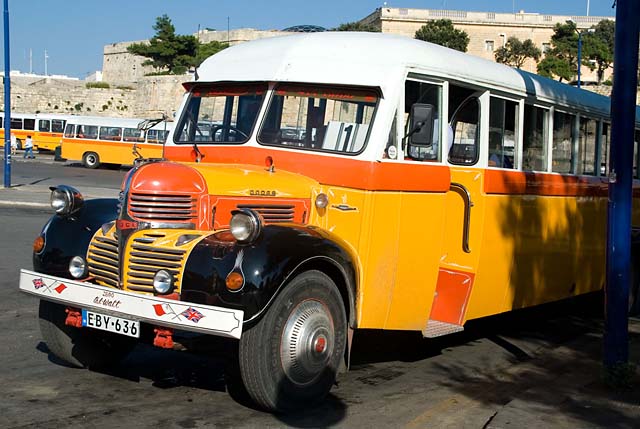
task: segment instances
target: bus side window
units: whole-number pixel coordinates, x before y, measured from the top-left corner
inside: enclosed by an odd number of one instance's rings
[[[448,159],[450,163],[460,165],[473,165],[478,161],[479,151],[480,127],[479,123],[480,115],[480,102],[473,89],[461,87],[456,85],[449,85],[449,111],[450,127],[453,134],[453,139],[451,147],[448,153]]]
[[[49,132],[50,130],[50,121],[48,120],[39,120],[38,127],[39,131]]]
[[[525,104],[524,114],[523,139],[523,170],[528,171],[547,171],[547,147],[548,119],[549,111],[543,108]]]
[[[440,85],[408,79],[405,83],[405,107],[404,114],[405,122],[403,135],[405,136],[404,147],[405,155],[410,159],[424,161],[437,161],[440,159],[439,154],[439,139],[441,132],[441,121],[438,119],[443,116],[441,112],[442,98],[442,89]],[[429,146],[419,146],[411,145],[409,135],[412,131],[410,128],[412,122],[411,113],[413,104],[424,104],[433,106],[433,131],[432,144]]]
[[[514,158],[515,154],[518,111],[518,104],[513,101],[499,98],[491,96],[490,101],[489,126],[489,141],[488,166],[491,167],[514,169]]]

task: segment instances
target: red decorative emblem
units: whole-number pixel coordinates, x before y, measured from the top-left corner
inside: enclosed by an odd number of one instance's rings
[[[54,290],[59,294],[60,294],[68,287],[62,283],[59,283],[61,284],[54,288]]]
[[[45,286],[45,284],[41,278],[37,278],[39,279],[33,279],[32,281],[35,288],[35,289],[39,289]]]
[[[116,227],[118,230],[122,230],[135,229],[139,226],[137,221],[132,221],[121,219],[116,221]]]

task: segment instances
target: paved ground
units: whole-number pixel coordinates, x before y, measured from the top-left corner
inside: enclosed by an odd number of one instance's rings
[[[464,333],[432,341],[428,348],[419,349],[414,355],[393,339],[390,351],[384,335],[376,335],[355,343],[359,349],[353,371],[345,375],[325,405],[292,416],[262,417],[251,410],[247,417],[228,420],[224,427],[358,427],[457,428],[461,427],[480,428],[584,428],[589,427],[640,428],[640,371],[636,368],[629,387],[612,389],[602,381],[602,315],[560,317],[556,314],[550,320],[548,327],[523,328],[528,316],[502,317],[472,323]],[[15,210],[21,207],[47,208],[49,193],[47,184],[23,182],[10,189],[0,189],[0,210]],[[630,335],[630,361],[637,365],[640,361],[640,319],[631,318],[629,323]],[[81,189],[86,197],[114,197],[114,187],[87,186]],[[208,427],[217,420],[196,421],[172,427]],[[456,352],[469,347],[469,358],[447,359],[447,354]],[[41,156],[35,160],[14,159],[15,163],[25,162],[54,163],[52,159]],[[377,351],[389,356],[370,364],[366,359]],[[493,353],[506,353],[506,362],[496,364],[491,358]],[[538,313],[530,317],[538,325],[547,323],[546,316]],[[113,427],[109,415],[92,417],[105,419],[99,427]],[[4,425],[0,416],[0,427],[19,427],[14,423]],[[519,325],[510,333],[510,325],[515,319]],[[47,427],[53,427],[55,421],[49,420]],[[382,384],[386,387],[374,393]]]

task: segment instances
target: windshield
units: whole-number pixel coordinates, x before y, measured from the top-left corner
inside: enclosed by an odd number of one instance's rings
[[[276,88],[258,138],[260,143],[288,147],[356,154],[363,150],[379,96],[376,91],[359,89],[335,87],[324,87],[296,84],[283,84]]]
[[[174,142],[179,143],[242,143],[248,140],[253,128],[267,88],[266,84],[258,84],[254,85],[219,85],[195,87],[192,91],[188,102],[175,133]]]

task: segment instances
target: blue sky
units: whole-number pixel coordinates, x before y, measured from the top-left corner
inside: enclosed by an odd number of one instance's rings
[[[48,74],[63,74],[82,78],[102,67],[102,53],[104,45],[116,42],[146,39],[152,37],[156,17],[167,13],[179,34],[193,34],[199,27],[226,30],[228,16],[231,28],[281,29],[298,24],[313,24],[331,28],[343,23],[361,19],[383,5],[383,1],[371,0],[268,0],[101,0],[9,0],[11,70],[29,71],[29,51],[32,51],[33,73],[44,74],[44,51],[48,54]],[[422,0],[390,0],[385,3],[391,7],[509,12],[516,10],[546,14],[573,15],[586,15],[587,0]],[[590,16],[614,16],[616,11],[610,7],[614,0],[590,0]],[[1,43],[0,69],[4,71],[4,47]]]

